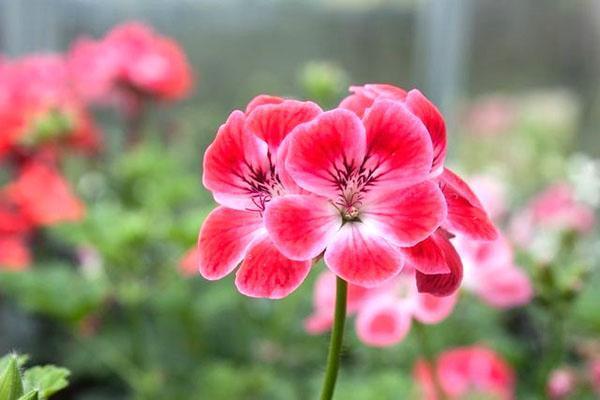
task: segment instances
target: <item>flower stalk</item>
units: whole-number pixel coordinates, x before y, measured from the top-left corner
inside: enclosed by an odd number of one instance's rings
[[[338,276],[336,279],[336,298],[333,329],[332,330],[327,361],[325,376],[320,399],[323,400],[332,400],[334,391],[339,369],[341,352],[344,330],[346,316],[347,294],[347,282]]]

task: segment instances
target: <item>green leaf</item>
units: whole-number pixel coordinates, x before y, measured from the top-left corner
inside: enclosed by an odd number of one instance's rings
[[[38,400],[39,398],[39,391],[37,390],[33,390],[20,397],[18,400]]]
[[[18,367],[18,357],[14,354],[9,356],[8,364],[3,373],[0,379],[0,400],[16,400],[23,395],[23,385]]]
[[[20,368],[26,363],[29,357],[26,355],[10,354],[8,354],[0,358],[0,376],[8,365],[11,359],[16,357],[17,367]]]
[[[68,378],[70,374],[69,370],[51,365],[41,367],[37,366],[30,369],[25,372],[23,378],[24,378],[25,386],[28,390],[39,390],[39,399],[46,399],[53,394],[68,386]]]

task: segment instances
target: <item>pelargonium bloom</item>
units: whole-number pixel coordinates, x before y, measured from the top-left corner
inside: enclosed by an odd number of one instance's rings
[[[512,223],[512,235],[517,243],[529,243],[539,228],[556,231],[571,231],[584,234],[590,231],[595,223],[595,216],[592,208],[576,200],[573,188],[568,183],[558,183],[549,187],[534,198],[521,213],[516,216]]]
[[[560,368],[552,371],[549,377],[546,390],[549,398],[552,400],[568,399],[574,392],[576,388],[577,380],[575,373],[571,369],[565,368]]]
[[[53,166],[37,161],[31,161],[22,168],[17,178],[4,189],[5,194],[10,201],[19,206],[24,217],[33,225],[52,225],[60,222],[77,221],[83,218],[85,214],[85,206],[72,192],[67,183],[57,170]]]
[[[515,377],[512,368],[496,353],[490,349],[482,346],[473,346],[453,349],[446,351],[440,355],[433,366],[439,386],[446,398],[455,400],[470,398],[469,396],[485,395],[504,400],[514,399],[515,383]],[[421,388],[423,400],[439,400],[431,367],[427,362],[420,360],[415,366],[414,375]]]
[[[70,77],[67,71],[65,59],[58,55],[48,54],[30,56],[7,62],[0,75],[0,155],[9,151],[25,152],[32,148],[49,147],[58,144],[88,151],[96,150],[100,145],[100,137],[91,117],[81,100],[76,96],[71,87]]]
[[[400,248],[413,246],[431,235],[446,218],[446,205],[441,189],[430,179],[434,153],[433,145],[424,124],[404,106],[393,101],[379,100],[370,107],[362,119],[350,111],[339,109],[323,113],[312,121],[297,127],[290,136],[285,168],[290,177],[306,192],[286,195],[274,199],[265,207],[265,225],[275,245],[287,257],[297,260],[314,258],[324,252],[325,263],[337,275],[350,283],[366,287],[376,286],[396,276],[404,266]]]
[[[395,278],[380,287],[369,289],[349,284],[348,289],[348,315],[356,314],[356,332],[359,339],[366,345],[380,347],[395,345],[403,340],[409,332],[413,319],[425,324],[435,324],[440,322],[448,316],[454,308],[458,297],[458,293],[444,297],[438,297],[428,294],[418,292],[414,277],[414,271],[406,269]],[[314,314],[306,320],[306,329],[311,333],[320,333],[331,328],[334,305],[333,295],[335,286],[335,276],[329,272],[325,272],[319,278],[315,286],[314,305]]]
[[[19,236],[0,236],[0,270],[21,270],[26,268],[30,264],[31,260],[30,253],[23,238]]]
[[[309,272],[312,262],[311,257],[290,259],[280,252],[266,232],[263,221],[266,207],[277,198],[289,193],[300,193],[301,189],[287,176],[283,163],[289,144],[289,134],[295,128],[313,119],[322,112],[315,103],[289,100],[268,96],[259,96],[248,105],[246,112],[234,111],[220,128],[214,141],[208,148],[204,158],[203,183],[220,205],[208,215],[200,231],[198,243],[199,271],[204,278],[213,280],[222,278],[231,272],[242,262],[236,274],[235,284],[241,293],[254,297],[278,298],[285,297],[299,286]]]
[[[528,276],[523,269],[515,265],[513,248],[506,238],[502,236],[493,241],[471,241],[459,236],[454,243],[462,259],[464,268],[464,279],[463,284],[466,289],[472,291],[489,305],[499,308],[508,308],[528,304],[533,298],[533,286]]]
[[[134,21],[114,27],[102,40],[80,39],[70,51],[70,70],[74,77],[77,90],[85,97],[91,99],[105,99],[118,85],[122,89],[129,89],[140,94],[152,96],[165,100],[179,99],[188,94],[192,84],[192,73],[185,54],[179,45],[172,39],[159,35],[146,25]]]
[[[449,239],[455,234],[460,234],[474,240],[494,240],[497,235],[496,229],[485,211],[480,201],[467,184],[456,174],[444,166],[447,144],[445,123],[440,112],[422,93],[415,89],[408,91],[391,85],[379,84],[369,84],[362,86],[354,86],[350,88],[352,94],[340,103],[340,107],[350,110],[359,116],[364,116],[379,100],[384,100],[396,102],[420,120],[427,131],[433,146],[433,158],[431,166],[431,178],[440,186],[447,205],[447,217],[437,231],[414,246],[403,248],[402,252],[408,263],[417,269],[417,283],[420,291],[440,296],[448,295],[457,289],[462,278],[462,267],[460,260]]]

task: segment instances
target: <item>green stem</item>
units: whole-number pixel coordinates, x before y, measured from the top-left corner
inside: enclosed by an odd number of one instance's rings
[[[337,276],[336,281],[336,297],[334,321],[330,342],[325,377],[320,399],[323,400],[332,400],[339,368],[340,360],[340,356],[342,344],[346,314],[347,292],[347,282]]]

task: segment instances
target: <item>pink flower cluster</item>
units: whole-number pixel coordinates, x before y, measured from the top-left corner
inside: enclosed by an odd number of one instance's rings
[[[457,348],[443,352],[438,358],[433,367],[423,360],[417,362],[414,371],[414,375],[421,388],[422,398],[426,400],[477,398],[477,396],[489,396],[495,399],[510,400],[515,398],[515,376],[510,366],[495,352],[485,346],[473,346],[469,347]]]
[[[106,100],[114,96],[141,97],[156,98],[162,100],[177,100],[188,94],[192,86],[192,74],[185,54],[179,45],[172,39],[159,35],[149,27],[137,22],[131,22],[116,27],[100,40],[81,38],[72,47],[69,54],[69,69],[74,79],[75,90],[83,97],[90,100]]]
[[[387,284],[399,276],[405,265],[413,267],[418,292],[447,297],[456,291],[462,279],[462,263],[450,240],[455,234],[478,240],[496,240],[497,232],[478,199],[465,182],[444,165],[446,153],[446,133],[444,120],[436,107],[417,90],[408,91],[389,85],[366,85],[351,88],[352,93],[334,110],[322,111],[316,104],[270,96],[260,96],[251,101],[245,111],[233,111],[204,156],[203,182],[220,205],[209,214],[200,231],[198,244],[199,270],[206,279],[219,279],[229,274],[240,264],[235,281],[239,292],[253,297],[282,298],[295,290],[306,277],[315,259],[323,257],[327,266],[333,273],[354,285],[371,288]]]
[[[552,185],[540,193],[527,205],[525,209],[514,218],[512,225],[512,234],[516,242],[523,243],[529,243],[538,230],[569,231],[584,234],[592,230],[595,224],[595,218],[594,209],[576,200],[573,187],[565,182]]]
[[[0,57],[0,166],[9,180],[0,182],[0,267],[19,269],[26,267],[31,258],[27,244],[37,228],[65,221],[80,220],[84,214],[84,205],[74,195],[60,172],[60,162],[69,150],[83,150],[87,155],[100,149],[102,140],[89,109],[89,101],[109,97],[116,91],[124,90],[130,95],[152,97],[168,100],[179,98],[187,93],[191,85],[191,76],[185,56],[176,43],[155,33],[149,28],[137,23],[130,23],[116,28],[101,42],[80,39],[68,54],[33,55],[13,60]]]

